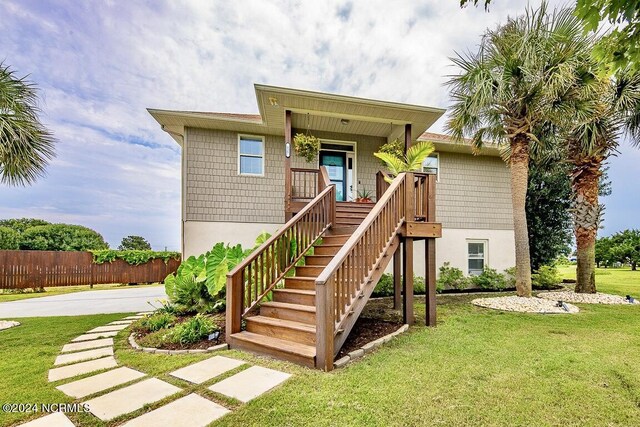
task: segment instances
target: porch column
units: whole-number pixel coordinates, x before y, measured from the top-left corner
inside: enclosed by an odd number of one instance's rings
[[[402,303],[402,298],[401,265],[401,252],[399,247],[395,252],[393,258],[393,284],[394,292],[393,309],[398,311],[401,307]]]
[[[412,131],[412,125],[410,124],[405,124],[405,131],[404,150],[405,154],[406,154],[411,145]]]
[[[436,327],[436,242],[435,238],[425,238],[425,284],[426,294],[425,298],[426,306],[426,325]],[[435,213],[436,205],[435,201],[436,193],[436,175],[428,175],[427,194],[427,199],[426,222],[435,222]]]
[[[285,197],[284,202],[285,222],[289,220],[292,216],[290,211],[291,205],[291,158],[290,158],[292,150],[292,127],[291,116],[292,114],[290,110],[286,110],[285,113],[285,160],[284,164],[285,184]]]

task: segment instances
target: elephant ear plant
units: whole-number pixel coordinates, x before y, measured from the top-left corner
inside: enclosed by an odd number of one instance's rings
[[[164,281],[165,289],[170,301],[182,312],[200,312],[204,313],[222,311],[225,306],[225,286],[227,273],[247,255],[240,245],[233,246],[217,243],[211,250],[197,257],[193,256],[182,262],[176,273],[168,275]]]

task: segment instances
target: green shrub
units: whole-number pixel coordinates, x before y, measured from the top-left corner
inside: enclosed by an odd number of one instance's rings
[[[123,260],[131,265],[140,265],[155,259],[161,259],[166,263],[171,259],[175,259],[179,260],[181,256],[180,252],[164,251],[136,250],[117,250],[108,249],[104,250],[99,250],[91,251],[93,254],[93,262],[96,264],[102,264],[106,262],[111,262],[117,259]]]
[[[550,289],[555,287],[561,282],[561,278],[555,266],[545,265],[540,267],[536,273],[532,274],[532,284],[534,288],[541,289]]]
[[[504,290],[507,284],[505,276],[494,269],[487,267],[485,267],[483,271],[480,275],[474,276],[471,277],[471,282],[474,287],[487,290]]]
[[[100,234],[93,230],[79,225],[59,224],[50,224],[48,225],[41,225],[28,228],[20,235],[20,249],[25,250],[73,251],[86,251],[93,250],[108,249],[108,245]]]
[[[394,292],[393,275],[386,273],[381,276],[381,277],[372,294],[372,297],[384,297],[393,296]],[[414,276],[414,295],[425,295],[425,281],[423,277],[419,276]]]
[[[202,340],[215,331],[219,331],[220,330],[219,326],[215,324],[213,320],[198,313],[197,315],[186,321],[177,325],[167,333],[166,338],[165,336],[166,341],[182,345],[194,343]]]
[[[0,226],[5,227],[11,228],[19,234],[23,232],[29,228],[36,226],[49,225],[50,223],[46,221],[38,219],[32,218],[15,218],[13,219],[6,219],[0,220]]]
[[[144,237],[135,235],[130,235],[123,238],[120,245],[118,246],[118,250],[147,250],[149,251],[153,249],[150,244]]]
[[[439,277],[436,282],[437,286],[437,290],[439,287],[441,290],[448,289],[462,290],[468,287],[469,279],[465,277],[463,271],[455,267],[451,267],[449,262],[445,262],[439,269]]]
[[[506,287],[509,288],[515,288],[516,282],[516,266],[505,269],[503,273],[506,281]]]
[[[0,250],[15,250],[19,249],[19,233],[11,228],[3,226],[0,226]]]
[[[143,318],[138,320],[132,324],[132,330],[136,332],[154,332],[163,329],[169,328],[174,324],[176,320],[175,316],[167,313],[159,312]]]

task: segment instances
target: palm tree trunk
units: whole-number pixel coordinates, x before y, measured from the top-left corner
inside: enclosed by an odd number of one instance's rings
[[[516,287],[517,295],[523,297],[530,297],[532,288],[531,283],[531,264],[528,231],[525,206],[528,184],[529,162],[529,148],[527,136],[521,135],[515,135],[510,142],[511,149],[510,166],[514,231],[516,266]]]
[[[600,214],[600,207],[598,202],[600,163],[596,161],[579,165],[574,168],[573,179],[573,189],[575,198],[573,211],[574,215],[574,227],[577,250],[577,264],[575,293],[596,293],[595,274],[595,245]]]

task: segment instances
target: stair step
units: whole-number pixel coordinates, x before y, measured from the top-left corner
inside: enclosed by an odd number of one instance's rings
[[[337,235],[325,236],[322,239],[322,243],[331,244],[343,244],[347,242],[347,241],[351,236],[351,234],[341,234],[339,235],[335,234]]]
[[[270,337],[274,337],[308,345],[315,345],[316,331],[315,325],[307,324],[290,320],[286,320],[263,316],[255,316],[246,318],[246,331]]]
[[[329,229],[325,235],[328,236],[344,234],[348,234],[350,235],[354,233],[357,228],[357,226],[351,225],[335,225]]]
[[[231,335],[231,347],[266,354],[306,366],[311,367],[315,367],[315,357],[316,351],[315,346],[306,345],[278,338],[261,335],[245,331]]]
[[[312,265],[321,266],[327,266],[333,257],[332,255],[311,255],[305,257],[305,263],[310,266]]]
[[[262,303],[260,307],[260,314],[263,316],[299,322],[308,324],[315,325],[316,321],[316,310],[315,306],[301,305],[271,301],[271,302]]]
[[[306,265],[304,266],[297,266],[295,269],[295,273],[296,277],[307,277],[305,278],[311,277],[315,278],[321,273],[324,268],[323,266],[314,266]]]
[[[311,306],[315,306],[315,291],[310,290],[290,289],[273,289],[273,301],[279,302],[297,304]]]
[[[364,203],[344,202],[337,202],[336,205],[336,210],[366,210],[370,211],[375,205],[375,203]]]
[[[335,255],[341,249],[343,245],[339,244],[323,244],[314,248],[314,254],[319,255]]]
[[[311,290],[315,290],[315,281],[318,275],[317,274],[311,277],[303,277],[299,276],[293,277],[289,277],[285,278],[285,289]],[[314,267],[322,269],[325,267]]]
[[[336,223],[338,226],[347,225],[360,225],[363,221],[364,217],[360,218],[344,218],[336,217]]]

